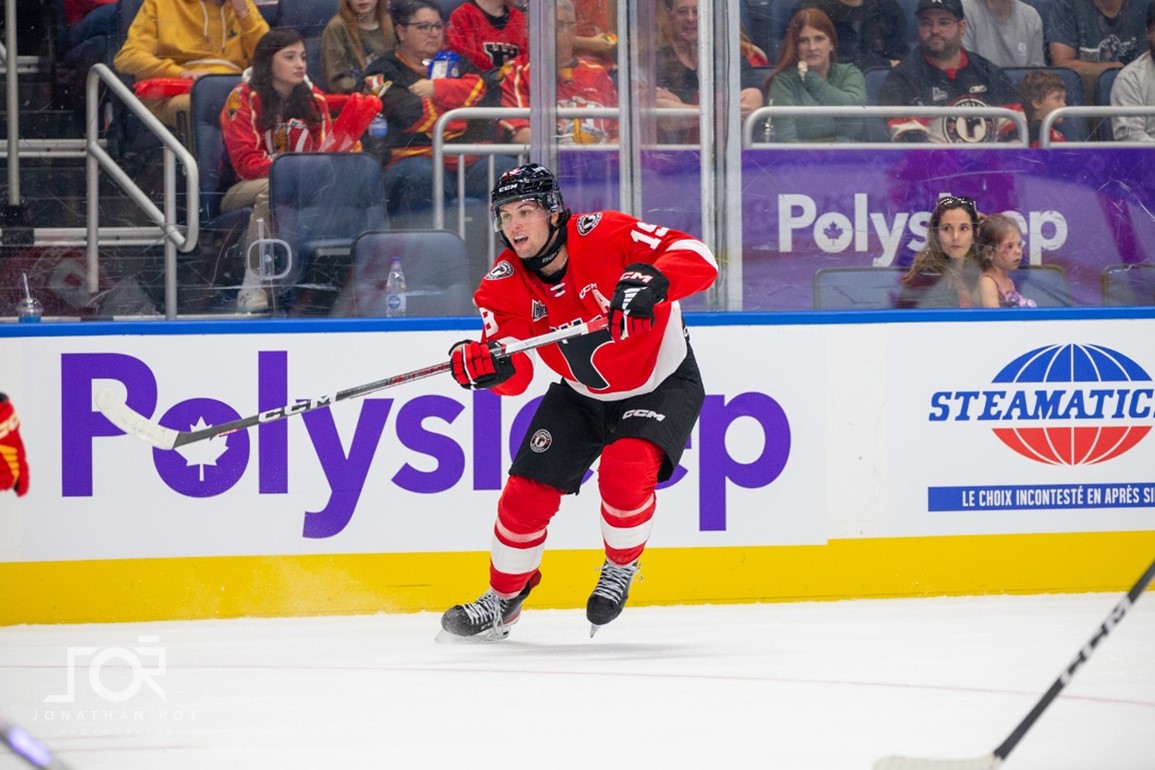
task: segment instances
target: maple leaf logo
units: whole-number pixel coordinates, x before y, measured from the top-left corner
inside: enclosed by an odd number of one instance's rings
[[[827,227],[823,229],[822,234],[827,240],[829,244],[833,244],[837,242],[842,235],[843,229],[839,227],[832,221]]]
[[[204,482],[204,470],[206,465],[216,466],[218,460],[228,449],[228,440],[226,436],[219,436],[214,438],[177,447],[175,451],[180,454],[189,466],[195,465],[199,466],[199,481]],[[209,427],[202,416],[195,425],[190,426],[190,430],[194,431]]]

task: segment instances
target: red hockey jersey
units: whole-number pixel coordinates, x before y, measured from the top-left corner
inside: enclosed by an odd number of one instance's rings
[[[570,67],[559,68],[556,88],[558,107],[618,107],[618,95],[611,78],[604,68],[593,61],[578,56]],[[559,144],[594,144],[609,141],[617,137],[617,121],[598,119],[558,118],[557,135]],[[530,66],[528,58],[524,56],[517,59],[502,81],[502,107],[529,107],[530,89]],[[500,125],[511,133],[530,125],[529,119],[511,118],[501,120]]]
[[[322,121],[312,125],[298,118],[278,122],[274,128],[262,131],[257,124],[262,109],[259,95],[251,88],[246,80],[235,87],[228,97],[220,116],[223,141],[231,163],[240,179],[257,179],[267,177],[273,161],[278,155],[293,152],[319,152],[332,129],[332,122],[323,93],[314,87],[312,91]]]
[[[493,20],[473,2],[465,2],[450,14],[448,27],[447,42],[450,48],[466,58],[481,71],[499,68],[528,50],[527,24],[525,14],[520,10],[510,5],[506,5],[507,11],[503,26],[495,26]]]
[[[627,265],[642,262],[656,266],[670,282],[667,301],[655,306],[655,324],[652,331],[614,343],[607,329],[536,350],[541,360],[582,394],[601,400],[619,400],[653,390],[681,364],[687,352],[679,300],[710,287],[719,272],[714,256],[704,243],[683,232],[649,224],[617,211],[603,211],[572,216],[567,225],[568,264],[562,281],[549,285],[525,267],[512,250],[504,250],[473,296],[484,321],[483,340],[505,341],[523,339],[606,315],[619,279]],[[533,377],[533,363],[528,353],[513,356],[517,374],[492,390],[502,396],[523,393]]]

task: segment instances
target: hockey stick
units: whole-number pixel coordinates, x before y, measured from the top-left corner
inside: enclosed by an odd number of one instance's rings
[[[1155,562],[1152,563],[1099,627],[1093,636],[1014,730],[991,754],[969,760],[939,760],[892,756],[877,760],[873,770],[994,770],[999,767],[1028,731],[1069,682],[1080,667],[1087,662],[1099,643],[1117,626],[1155,577]]]
[[[96,404],[102,414],[120,429],[158,448],[168,450],[191,443],[242,430],[258,424],[264,424],[332,405],[338,402],[363,396],[388,388],[422,379],[449,371],[451,366],[448,361],[326,395],[269,410],[259,414],[193,431],[180,431],[164,427],[128,407],[126,403],[108,390],[97,392]],[[498,357],[505,357],[605,329],[608,323],[603,316],[591,321],[570,326],[524,340],[516,340],[506,344],[494,343]]]
[[[0,717],[0,744],[7,746],[13,753],[38,770],[69,770],[68,766],[51,752],[45,744],[20,727],[10,723]]]

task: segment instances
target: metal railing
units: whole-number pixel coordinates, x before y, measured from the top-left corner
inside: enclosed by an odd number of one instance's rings
[[[742,137],[742,148],[749,149],[756,145],[776,144],[772,142],[755,142],[753,136],[754,130],[768,118],[781,117],[885,118],[900,117],[924,117],[928,118],[953,117],[1003,118],[1014,122],[1017,132],[1017,141],[995,143],[985,142],[969,144],[965,143],[951,144],[952,148],[989,149],[993,147],[1024,147],[1029,145],[1029,132],[1026,116],[1021,112],[1001,107],[942,107],[856,106],[775,106],[771,105],[754,110],[743,122]],[[890,148],[907,149],[918,148],[918,143],[889,142],[876,142],[807,143],[826,148]],[[791,143],[783,146],[797,147],[804,143]]]
[[[1057,122],[1065,117],[1155,117],[1155,106],[1069,106],[1056,109],[1043,118],[1040,128],[1039,147],[1044,148],[1055,146],[1051,139],[1051,132]],[[1061,143],[1062,147],[1096,146],[1102,149],[1104,141],[1078,141],[1080,142],[1065,141]],[[1150,142],[1116,142],[1110,142],[1111,146],[1137,146],[1152,147]]]
[[[99,290],[99,172],[102,168],[160,229],[164,242],[165,319],[176,319],[177,295],[177,271],[176,252],[188,253],[196,247],[199,233],[199,170],[194,157],[180,142],[143,104],[109,67],[103,64],[94,64],[89,72],[86,85],[86,186],[86,246],[88,291],[93,294]],[[163,145],[163,212],[154,204],[100,144],[98,135],[100,100],[99,88],[102,84],[121,101]],[[187,223],[183,231],[177,222],[176,169],[175,162],[179,157],[186,175],[186,211]]]

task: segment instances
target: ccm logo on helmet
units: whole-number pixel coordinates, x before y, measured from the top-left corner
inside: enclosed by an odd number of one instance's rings
[[[666,416],[648,409],[629,409],[622,416],[623,420],[633,417],[654,419],[660,422],[664,420]]]

